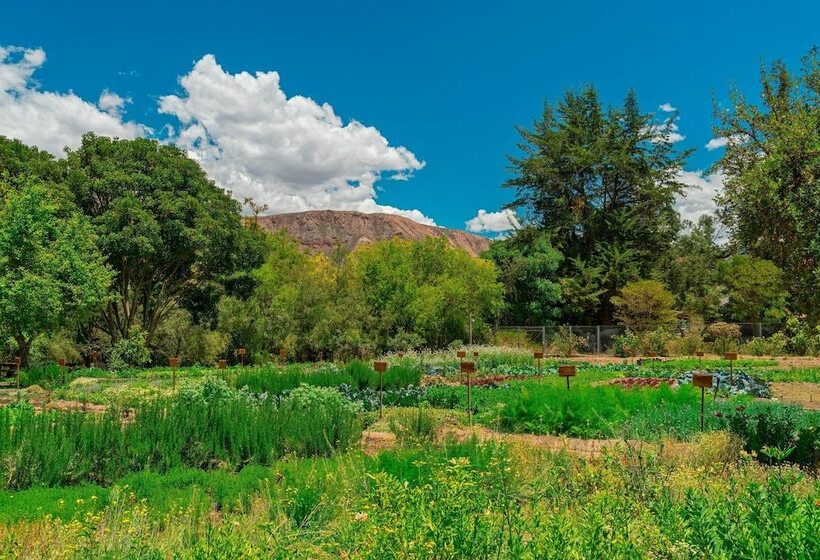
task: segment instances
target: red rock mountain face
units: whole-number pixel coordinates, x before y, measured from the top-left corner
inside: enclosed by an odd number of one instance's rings
[[[473,256],[477,256],[489,247],[491,241],[486,238],[463,231],[427,226],[401,216],[376,213],[371,214],[349,211],[333,211],[327,210],[262,216],[258,218],[260,226],[270,231],[284,230],[302,245],[312,251],[328,254],[340,245],[352,250],[360,244],[395,238],[418,240],[433,236],[446,238],[454,246],[465,250]]]

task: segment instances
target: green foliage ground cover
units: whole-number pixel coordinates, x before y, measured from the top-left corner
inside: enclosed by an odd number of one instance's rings
[[[820,554],[820,518],[816,506],[820,489],[809,477],[790,468],[767,469],[731,456],[715,464],[708,453],[668,464],[647,453],[638,457],[619,451],[588,463],[538,450],[472,443],[452,447],[400,449],[369,458],[357,453],[322,459],[294,459],[275,463],[270,467],[249,467],[238,474],[177,469],[163,475],[139,472],[108,488],[86,486],[67,489],[33,489],[0,496],[0,554],[48,557],[61,550],[66,558],[309,558],[313,559],[346,558],[654,558],[688,559],[704,557],[813,558]]]

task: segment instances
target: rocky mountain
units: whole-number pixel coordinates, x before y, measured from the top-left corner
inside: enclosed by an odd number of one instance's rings
[[[388,214],[325,210],[263,216],[258,217],[259,226],[271,231],[285,230],[305,247],[312,251],[329,253],[341,245],[352,251],[359,244],[394,238],[417,240],[433,236],[446,238],[453,246],[464,249],[473,256],[477,256],[489,247],[490,239],[463,231],[423,225],[405,217]]]

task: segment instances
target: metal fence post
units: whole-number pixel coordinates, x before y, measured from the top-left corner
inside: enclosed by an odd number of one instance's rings
[[[601,334],[600,325],[596,325],[596,354],[601,354]]]
[[[542,350],[544,352],[546,352],[546,327],[541,325]]]

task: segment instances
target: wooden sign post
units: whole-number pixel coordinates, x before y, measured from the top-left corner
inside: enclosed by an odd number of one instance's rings
[[[241,348],[237,349],[237,354],[239,357],[241,366],[244,366],[244,359],[246,355],[247,351],[245,348]]]
[[[225,370],[227,367],[227,360],[225,359],[219,359],[217,365],[218,369],[221,370]]]
[[[537,363],[537,372],[539,376],[541,373],[541,361],[544,357],[544,353],[542,352],[534,352],[534,357]]]
[[[560,365],[558,369],[558,373],[560,377],[565,377],[566,379],[567,390],[570,390],[570,378],[577,375],[577,369],[575,365]]]
[[[738,354],[735,352],[726,352],[723,357],[729,362],[730,372],[730,383],[733,382],[733,362],[738,359]]]
[[[697,358],[698,356],[699,364],[699,369],[702,369],[702,363],[704,355],[704,352],[702,351],[697,351],[696,354]]]
[[[284,367],[286,365],[287,357],[287,352],[283,347],[279,352],[279,356],[281,364]]]
[[[176,390],[177,369],[179,365],[179,357],[170,357],[169,360],[169,365],[172,370],[172,386],[174,393]]]
[[[383,417],[383,386],[384,374],[387,369],[387,363],[384,361],[374,361],[374,369],[379,375],[379,416],[381,420]]]
[[[58,365],[60,370],[62,383],[64,385],[66,381],[66,371],[65,373],[66,365],[66,359],[64,358],[59,358],[58,361]]]
[[[475,372],[475,362],[461,362],[461,370],[462,374],[466,375],[467,397],[467,403],[468,421],[471,426],[472,424],[471,392],[471,379],[470,375]]]
[[[19,391],[20,388],[20,378],[21,362],[21,358],[17,355],[14,360],[15,365],[16,377],[16,386]]]
[[[99,355],[97,350],[91,352],[91,367],[96,368],[98,363],[98,357]]]
[[[693,386],[701,388],[701,399],[700,422],[701,430],[704,431],[705,392],[705,389],[713,387],[713,378],[712,374],[696,373],[693,376]]]
[[[323,351],[319,351],[318,354],[318,360],[319,362],[323,362],[324,360],[324,355]]]

